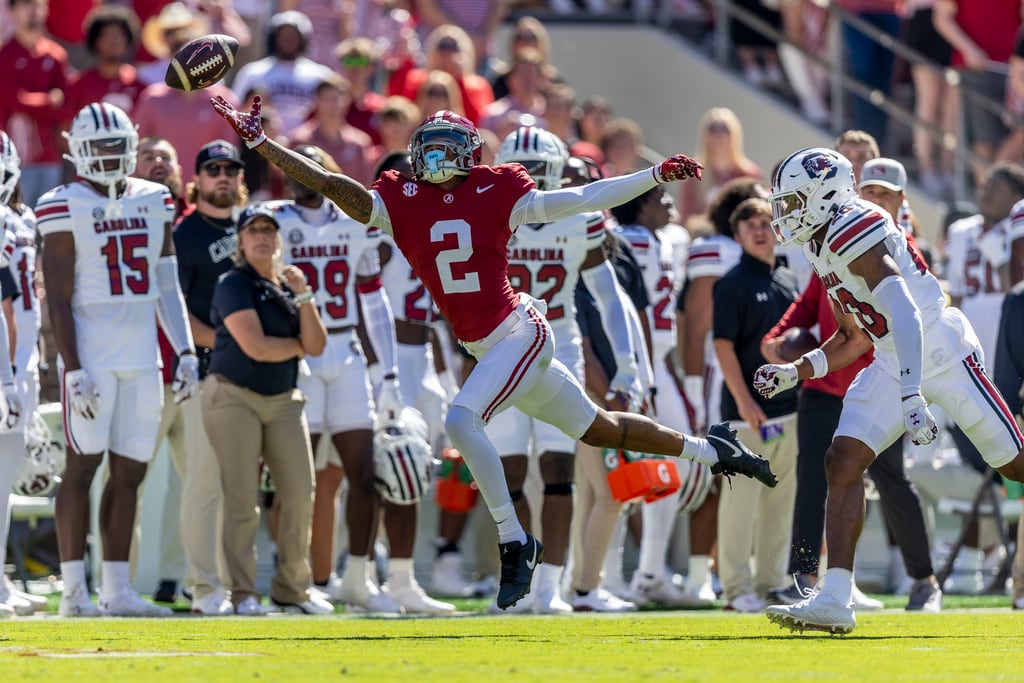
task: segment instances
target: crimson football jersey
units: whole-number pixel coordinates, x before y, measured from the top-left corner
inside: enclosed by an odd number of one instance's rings
[[[518,296],[509,284],[507,247],[514,231],[509,222],[512,210],[518,200],[536,185],[521,164],[478,166],[471,169],[466,180],[453,190],[446,190],[432,183],[409,179],[393,171],[387,172],[373,184],[390,219],[392,234],[395,242],[427,289],[445,318],[449,320],[458,339],[467,342],[479,341],[494,330],[518,306]]]

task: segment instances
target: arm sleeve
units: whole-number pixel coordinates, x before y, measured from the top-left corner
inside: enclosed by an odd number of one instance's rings
[[[195,347],[187,312],[178,279],[177,260],[175,256],[164,256],[159,259],[156,266],[156,276],[159,292],[157,303],[157,313],[161,327],[175,351],[179,355],[187,351],[194,351]]]
[[[372,199],[372,206],[370,219],[368,224],[379,228],[390,236],[393,236],[393,229],[389,214],[382,197],[376,190],[371,189],[370,192]]]
[[[393,316],[389,300],[379,277],[359,285],[360,303],[364,317],[367,334],[385,374],[397,373],[397,343]]]
[[[889,319],[899,365],[901,392],[903,397],[920,392],[923,352],[923,331],[921,314],[910,293],[903,278],[891,274],[879,282],[872,292],[875,299]]]
[[[517,226],[523,224],[549,222],[576,215],[586,211],[598,211],[620,205],[649,190],[656,185],[653,174],[649,168],[629,175],[600,180],[586,185],[550,191],[532,190],[523,195],[515,204],[510,219],[510,226]]]
[[[627,322],[618,290],[615,274],[609,262],[605,260],[595,267],[581,271],[582,279],[596,300],[603,324],[617,362],[623,358],[635,358],[635,350],[632,343]]]

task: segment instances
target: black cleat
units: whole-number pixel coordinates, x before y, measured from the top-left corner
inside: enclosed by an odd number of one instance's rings
[[[736,431],[729,428],[728,423],[721,423],[713,425],[708,431],[707,439],[714,446],[720,461],[711,467],[712,474],[723,474],[728,477],[738,473],[757,480],[766,486],[771,488],[777,485],[778,479],[771,469],[769,461],[749,450],[736,436]]]
[[[498,544],[501,561],[500,581],[496,603],[499,608],[505,610],[514,605],[529,592],[534,571],[541,562],[543,557],[543,547],[532,535],[528,534],[525,545],[516,541]]]
[[[157,588],[152,597],[154,602],[173,603],[177,601],[177,585],[176,581],[167,579],[162,579],[159,583]]]

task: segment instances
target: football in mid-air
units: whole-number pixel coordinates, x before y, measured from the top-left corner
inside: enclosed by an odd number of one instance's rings
[[[168,86],[187,92],[208,87],[222,79],[234,65],[239,46],[238,41],[231,36],[222,34],[209,34],[189,41],[172,56],[165,75],[165,82]]]
[[[784,340],[779,348],[779,355],[787,362],[794,362],[801,356],[819,346],[819,343],[815,335],[806,328],[798,327],[794,327],[785,331],[782,336]]]

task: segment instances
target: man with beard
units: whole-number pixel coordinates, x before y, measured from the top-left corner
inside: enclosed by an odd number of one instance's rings
[[[194,180],[186,188],[186,199],[196,209],[180,221],[174,232],[180,280],[200,361],[199,374],[201,384],[206,375],[210,351],[214,345],[214,330],[211,325],[210,312],[213,291],[220,276],[233,267],[236,239],[235,208],[247,204],[248,194],[244,184],[243,165],[238,149],[226,140],[214,140],[201,148],[196,158]],[[219,524],[210,523],[219,516],[222,494],[218,465],[203,425],[198,390],[183,405],[186,441],[186,457],[182,479],[181,520],[182,538],[188,566],[186,582],[192,591],[192,612],[205,615],[231,614],[233,610],[220,577]]]

